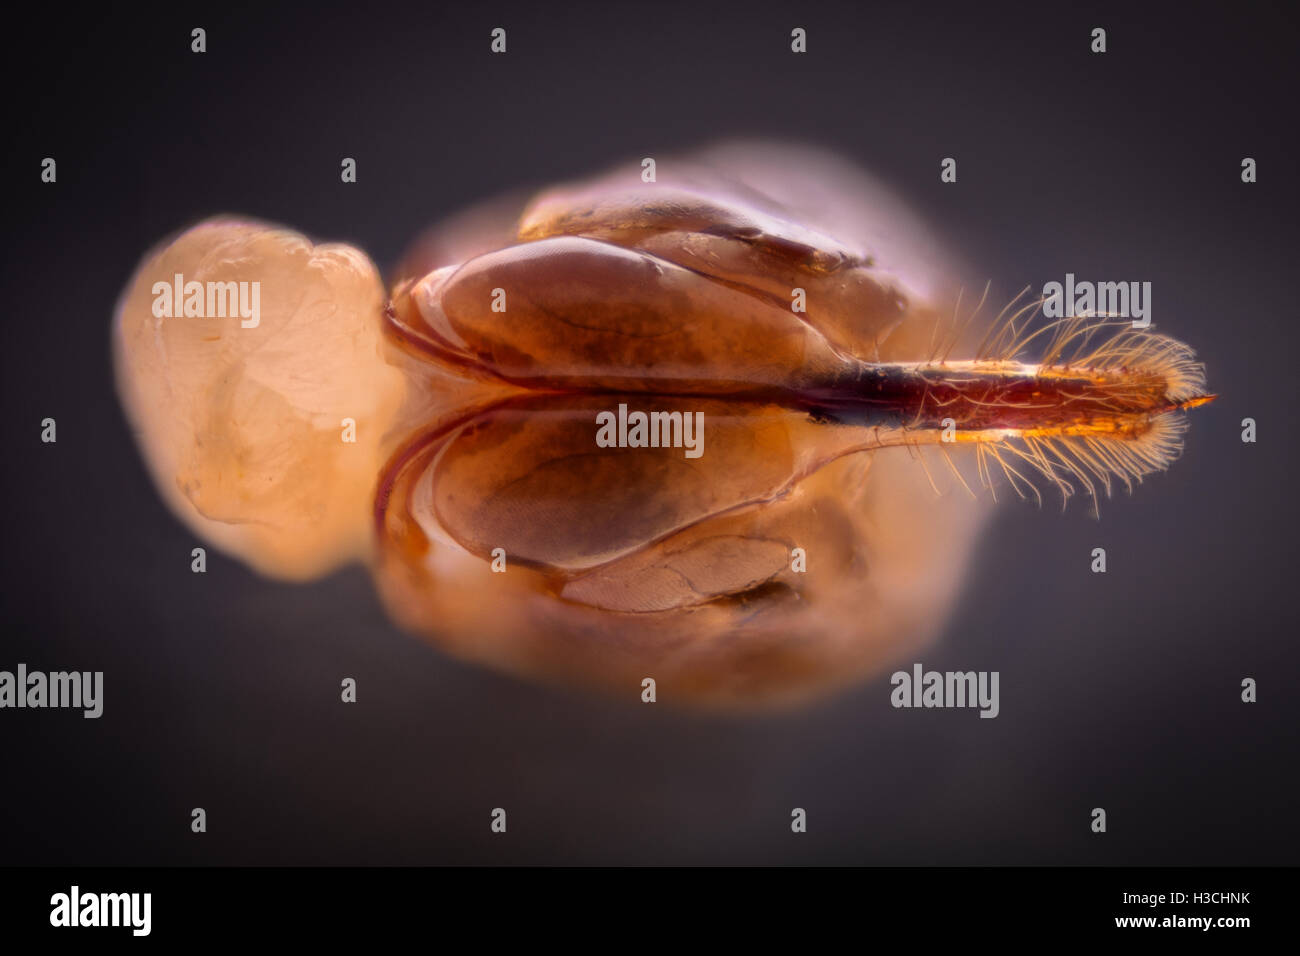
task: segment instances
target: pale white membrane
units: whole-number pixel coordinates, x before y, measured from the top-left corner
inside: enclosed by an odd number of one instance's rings
[[[219,219],[201,223],[145,258],[118,304],[113,336],[118,389],[153,478],[173,511],[203,538],[271,576],[304,580],[369,554],[371,498],[383,455],[382,440],[405,396],[404,376],[385,361],[382,328],[385,289],[372,262],[360,251],[342,244],[315,245],[297,233],[255,222]],[[187,315],[179,302],[169,311],[159,300],[158,283],[173,283],[176,275],[197,283],[258,283],[260,313],[254,322],[239,315]],[[351,442],[345,419],[355,423]]]

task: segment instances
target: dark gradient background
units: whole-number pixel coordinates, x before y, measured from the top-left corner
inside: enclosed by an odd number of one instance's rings
[[[173,863],[1293,863],[1297,860],[1296,435],[1296,30],[1285,7],[1088,4],[1072,9],[910,3],[497,3],[387,10],[377,3],[233,13],[216,4],[67,16],[52,7],[5,43],[4,495],[2,668],[104,670],[106,714],[96,722],[69,711],[0,711],[0,863]],[[144,252],[161,238],[215,212],[240,212],[360,246],[386,271],[422,227],[482,199],[732,135],[770,136],[834,147],[894,184],[1002,293],[1061,277],[1151,280],[1156,323],[1200,350],[1221,401],[1196,413],[1183,461],[1092,515],[1007,502],[988,533],[947,637],[919,659],[929,668],[1001,671],[1001,716],[891,709],[887,675],[805,710],[750,719],[709,717],[524,684],[449,660],[388,624],[362,568],[304,587],[266,581],[211,551],[207,575],[190,573],[191,536],[164,509],[145,473],[114,396],[107,338],[114,301]],[[959,158],[959,184],[939,183],[941,157]],[[1089,30],[1108,28],[1110,53],[1090,55]],[[489,54],[489,29],[508,28],[509,53]],[[342,156],[359,159],[359,184],[339,183]],[[359,704],[339,703],[341,677],[358,678]],[[489,810],[508,809],[509,834],[489,834]],[[788,52],[794,25],[809,30],[809,54]],[[1089,551],[1107,548],[1109,574],[1088,573]],[[1239,702],[1241,677],[1259,680],[1259,704]],[[809,833],[790,834],[791,807],[808,809]],[[209,53],[189,53],[189,30],[207,28]],[[1259,160],[1259,183],[1240,183],[1241,157]],[[1089,832],[1091,807],[1108,809],[1109,833]],[[58,184],[39,183],[39,161],[57,158]],[[1258,444],[1238,440],[1243,416],[1259,420]],[[207,809],[209,833],[190,833],[190,808]],[[57,445],[38,441],[43,417],[58,419]]]

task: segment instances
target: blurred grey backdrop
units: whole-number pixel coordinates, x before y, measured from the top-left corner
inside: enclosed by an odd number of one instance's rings
[[[1295,863],[1297,851],[1296,455],[1292,425],[1300,341],[1295,324],[1297,29],[1283,5],[980,5],[701,3],[325,4],[250,12],[208,3],[72,15],[40,10],[5,59],[4,454],[3,667],[105,671],[105,717],[95,722],[68,711],[0,711],[2,863]],[[216,212],[241,212],[361,246],[386,270],[422,228],[478,200],[727,136],[771,136],[835,148],[893,184],[1003,293],[1062,276],[1152,280],[1156,323],[1199,349],[1220,401],[1196,413],[1183,460],[1102,512],[1006,503],[985,538],[952,627],[922,659],[928,668],[1000,670],[1002,715],[891,709],[887,675],[806,710],[751,719],[708,717],[529,685],[454,662],[389,625],[361,568],[300,588],[262,580],[218,555],[202,577],[189,572],[191,537],[162,507],[134,449],[112,387],[107,334],[114,301],[143,253],[165,235]],[[340,157],[359,159],[359,183],[339,185]],[[358,678],[359,704],[339,704],[340,677]],[[1108,548],[1109,574],[1086,573],[1094,546]],[[939,183],[941,157],[959,158],[959,184]],[[487,52],[492,27],[510,31],[507,56]],[[489,833],[489,810],[508,808],[508,836]],[[58,185],[38,182],[42,157],[58,158]],[[792,27],[808,29],[808,55],[788,52]],[[1108,29],[1109,53],[1089,54],[1092,27]],[[1259,160],[1259,183],[1239,182],[1243,156]],[[808,809],[809,833],[790,834],[793,806]],[[39,421],[57,418],[58,444],[40,444]],[[1088,812],[1107,808],[1109,833],[1092,835]],[[190,833],[190,808],[207,809],[209,833]],[[207,29],[208,53],[189,53],[191,27]],[[1259,703],[1239,702],[1244,676],[1259,680]],[[1258,444],[1238,440],[1244,416],[1259,420]]]

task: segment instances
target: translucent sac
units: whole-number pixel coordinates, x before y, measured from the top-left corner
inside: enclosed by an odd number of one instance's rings
[[[289,578],[308,578],[369,554],[369,504],[383,455],[382,439],[405,395],[404,375],[385,361],[382,322],[385,293],[375,268],[363,253],[343,245],[314,245],[299,234],[252,222],[214,220],[195,227],[144,260],[118,305],[113,340],[120,395],[159,490],[176,514],[201,536],[267,574]]]

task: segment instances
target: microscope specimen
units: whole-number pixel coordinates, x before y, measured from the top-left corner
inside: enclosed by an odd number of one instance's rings
[[[943,629],[999,486],[1023,496],[1098,499],[1164,468],[1180,453],[1186,410],[1209,400],[1202,367],[1186,345],[1127,319],[1088,310],[1049,322],[1023,293],[999,312],[910,211],[878,183],[836,157],[804,148],[740,142],[659,164],[649,180],[642,165],[543,192],[527,203],[499,202],[450,220],[415,242],[386,287],[365,253],[244,218],[222,217],[199,224],[147,256],[118,303],[113,340],[120,395],[156,485],[175,513],[204,540],[275,578],[310,580],[350,562],[366,562],[394,620],[451,653],[520,675],[634,694],[653,679],[660,698],[728,708],[800,701],[856,681],[904,658]]]

